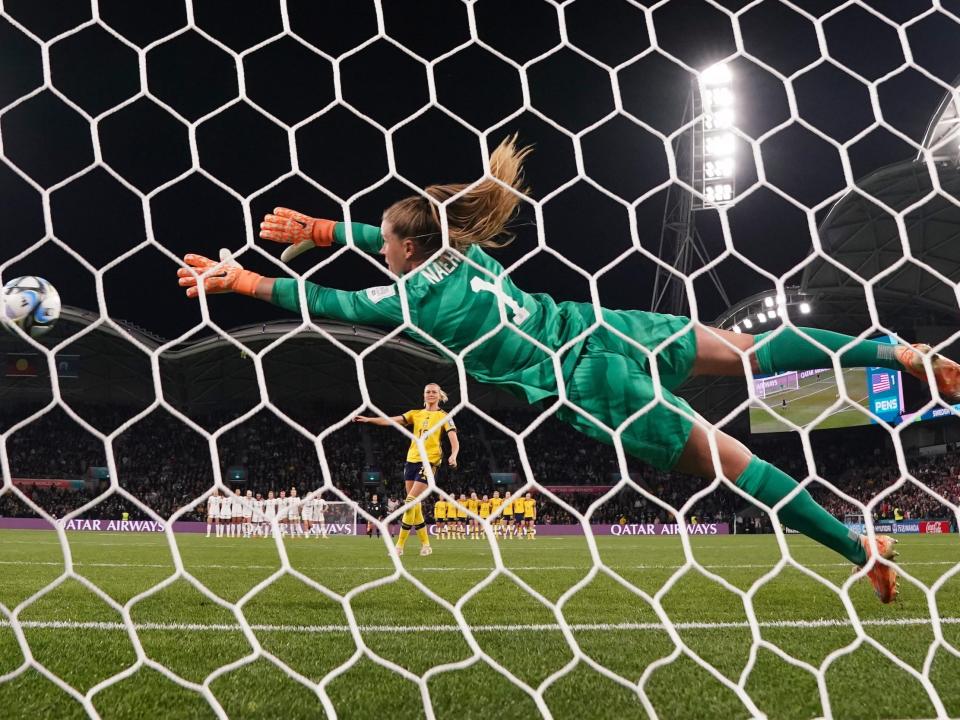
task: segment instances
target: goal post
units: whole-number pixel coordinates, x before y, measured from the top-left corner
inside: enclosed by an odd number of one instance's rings
[[[759,378],[755,378],[753,382],[755,394],[758,399],[763,399],[787,391],[799,389],[799,374],[796,370],[775,375]]]
[[[346,537],[358,535],[361,531],[358,522],[358,509],[356,503],[344,501],[336,501],[334,502],[325,502],[323,520],[326,527],[326,535],[334,537]],[[315,516],[312,522],[319,525],[320,520]]]

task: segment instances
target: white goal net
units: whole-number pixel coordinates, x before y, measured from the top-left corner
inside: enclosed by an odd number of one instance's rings
[[[323,523],[323,531],[330,536],[348,536],[357,535],[361,533],[358,523],[358,508],[355,502],[336,502],[324,503],[322,513],[315,510],[310,518],[303,514],[304,521],[308,519],[320,528]]]
[[[761,399],[784,392],[788,390],[795,390],[799,388],[799,373],[794,371],[763,378],[753,380],[756,396]]]
[[[380,210],[369,206],[388,183],[396,183],[407,195],[445,177],[421,179],[421,167],[396,151],[407,131],[430,112],[471,137],[474,166],[488,173],[490,150],[524,116],[572,149],[567,175],[522,202],[537,239],[506,271],[522,286],[521,273],[530,271],[530,260],[552,263],[550,272],[568,273],[596,308],[603,307],[606,283],[637,264],[667,272],[686,296],[693,322],[708,324],[712,317],[700,317],[697,290],[723,262],[736,263],[780,299],[813,260],[844,277],[844,289],[862,300],[870,327],[862,332],[898,334],[883,318],[875,290],[904,267],[919,268],[923,277],[917,293],[928,294],[930,284],[960,302],[956,271],[911,250],[908,226],[932,196],[959,207],[957,199],[940,186],[945,163],[957,170],[957,135],[944,131],[931,148],[908,136],[880,109],[894,82],[918,82],[952,96],[960,106],[956,88],[926,67],[913,33],[935,22],[960,32],[958,9],[938,0],[927,8],[906,14],[891,3],[852,1],[827,5],[786,1],[610,3],[631,20],[601,28],[599,44],[575,39],[592,22],[589,0],[543,0],[529,16],[556,24],[556,36],[544,40],[535,27],[502,27],[528,54],[509,52],[483,30],[497,12],[499,26],[512,26],[510,4],[466,0],[450,4],[464,20],[445,48],[429,57],[414,48],[423,38],[415,31],[406,38],[392,36],[386,13],[398,4],[374,0],[368,15],[341,5],[343,25],[310,33],[297,28],[295,15],[306,5],[292,0],[259,4],[270,8],[258,36],[228,43],[206,28],[201,15],[244,11],[227,4],[184,0],[181,22],[169,28],[110,21],[119,3],[93,0],[74,22],[67,11],[38,30],[26,3],[0,0],[4,37],[40,57],[38,78],[20,76],[15,65],[0,69],[0,162],[4,172],[42,200],[43,237],[0,255],[0,278],[7,281],[39,248],[58,247],[83,272],[95,278],[95,311],[81,337],[103,327],[148,359],[155,398],[145,409],[106,430],[92,425],[65,400],[66,357],[75,335],[53,345],[18,337],[22,349],[50,369],[52,401],[9,425],[0,437],[1,497],[21,505],[55,528],[59,555],[55,564],[63,569],[16,604],[0,604],[1,631],[10,633],[8,648],[17,662],[0,665],[0,690],[36,673],[90,717],[109,716],[101,702],[139,670],[159,674],[166,686],[196,698],[204,711],[225,718],[230,714],[213,688],[225,676],[265,664],[321,704],[328,717],[339,714],[330,694],[341,679],[360,667],[373,666],[378,681],[413,684],[426,717],[451,717],[467,710],[439,704],[439,688],[449,674],[474,669],[493,688],[513,687],[543,717],[563,717],[565,707],[577,707],[575,697],[556,699],[564,681],[585,672],[613,693],[624,692],[651,717],[665,716],[652,698],[659,673],[672,665],[690,670],[674,679],[675,694],[696,693],[696,677],[719,685],[744,716],[765,716],[771,698],[761,686],[772,662],[808,683],[819,707],[814,714],[832,717],[843,682],[834,682],[831,675],[847,656],[869,651],[885,670],[876,672],[876,693],[883,694],[884,671],[895,673],[916,686],[932,717],[955,715],[960,711],[957,683],[936,683],[937,662],[958,668],[960,649],[947,593],[956,592],[960,561],[936,565],[937,575],[901,568],[902,582],[914,598],[909,617],[866,615],[850,599],[861,575],[835,582],[824,566],[808,562],[812,546],[791,546],[773,508],[763,507],[748,519],[759,531],[769,516],[780,556],[746,585],[733,582],[720,570],[706,546],[693,544],[705,525],[690,518],[701,504],[723,489],[748,506],[747,496],[719,473],[673,506],[658,492],[672,482],[667,474],[638,475],[630,466],[621,437],[626,427],[608,427],[618,471],[609,488],[586,505],[544,486],[530,457],[536,431],[560,408],[572,405],[563,390],[518,431],[472,402],[462,353],[448,358],[456,367],[461,401],[450,413],[478,416],[517,456],[515,496],[536,492],[538,503],[549,504],[579,523],[589,561],[584,573],[551,597],[536,588],[523,561],[507,561],[504,536],[492,524],[498,515],[481,520],[485,556],[491,564],[474,581],[469,590],[453,598],[411,571],[406,561],[392,552],[387,572],[367,572],[369,579],[350,587],[314,576],[294,553],[322,551],[322,543],[300,549],[276,537],[257,546],[277,549],[279,569],[260,565],[262,579],[240,597],[231,597],[206,582],[192,569],[204,551],[182,551],[176,523],[200,520],[209,495],[230,486],[221,444],[233,430],[263,411],[318,459],[329,535],[363,535],[368,521],[387,539],[406,506],[376,519],[337,482],[337,462],[329,449],[352,424],[353,416],[371,407],[381,418],[393,415],[369,390],[368,365],[402,330],[418,330],[408,311],[403,328],[374,337],[363,348],[305,318],[293,318],[276,340],[257,353],[218,327],[217,302],[253,303],[246,298],[200,299],[198,328],[214,328],[231,353],[246,355],[257,402],[242,414],[210,430],[171,400],[163,390],[165,356],[195,330],[154,347],[127,326],[118,303],[107,303],[106,279],[123,272],[124,263],[147,250],[172,278],[186,249],[212,254],[226,244],[240,262],[271,267],[276,275],[295,274],[304,290],[303,280],[321,282],[334,276],[343,258],[375,264],[352,243],[334,252],[317,251],[313,266],[300,275],[280,264],[275,247],[257,238],[261,198],[293,178],[322,200],[334,220],[378,222]],[[787,115],[750,127],[735,120],[706,128],[723,130],[725,140],[706,138],[711,152],[738,148],[736,169],[731,155],[708,165],[712,179],[741,173],[741,165],[749,168],[734,186],[690,173],[676,159],[678,142],[703,120],[702,114],[666,131],[652,118],[631,111],[632,69],[675,74],[688,85],[706,66],[694,66],[671,39],[682,36],[683,16],[689,10],[723,26],[732,41],[730,54],[710,57],[711,63],[746,63],[785,99]],[[858,192],[861,141],[878,132],[924,162],[931,191],[906,207],[891,207],[872,196],[871,207],[894,227],[894,249],[884,248],[889,262],[852,268],[832,257],[816,228],[830,207],[849,192]],[[12,438],[46,416],[62,412],[105,447],[107,470],[95,498],[56,517],[20,483],[11,470]],[[315,432],[303,417],[292,417],[270,396],[264,360],[278,345],[296,341],[299,332],[318,335],[355,363],[361,405]],[[39,626],[31,614],[68,585],[78,584],[113,620],[83,616],[84,629],[98,624],[120,629],[130,639],[132,657],[107,671],[97,683],[80,688],[68,673],[53,672],[30,634]],[[157,410],[167,415],[197,442],[184,451],[209,455],[211,486],[202,495],[179,499],[166,515],[117,480],[136,461],[128,459],[120,438]],[[98,506],[114,503],[139,514],[137,521],[162,523],[153,534],[171,556],[170,572],[151,576],[150,584],[121,602],[88,572],[112,558],[92,557],[66,528]],[[144,648],[159,627],[137,622],[139,609],[161,601],[180,582],[200,597],[210,617],[225,618],[247,645],[239,657],[215,663],[202,679],[188,676],[156,660]],[[146,239],[133,239],[96,265],[55,226],[50,205],[57,194],[101,172],[140,202]],[[867,534],[875,535],[874,517],[899,492],[913,492],[941,510],[947,508],[946,523],[960,523],[957,495],[941,494],[914,474],[902,445],[903,427],[881,423],[877,431],[888,433],[895,464],[857,497],[850,488],[819,476],[810,432],[817,424],[791,425],[805,461],[796,474],[802,486],[816,488],[844,506],[836,512],[860,519]],[[250,605],[286,582],[306,587],[326,613],[345,620],[333,630],[322,620],[309,624],[303,614],[289,625],[310,624],[311,631],[353,643],[344,658],[315,678],[262,638],[277,629],[252,623],[246,615]],[[415,673],[395,659],[388,642],[372,642],[371,632],[391,637],[400,631],[364,620],[367,604],[388,585],[401,586],[448,619],[444,625],[416,609],[403,629],[414,634],[441,632],[458,636],[466,649],[463,656]],[[696,267],[678,267],[652,250],[643,224],[643,204],[674,186],[703,208],[723,242],[713,256]],[[64,89],[68,72],[50,60],[68,45],[95,37],[122,54],[136,57],[136,68],[123,97],[81,101]],[[575,251],[560,252],[551,245],[547,204],[568,202],[563,193],[581,183],[628,220],[618,229],[623,241],[611,253],[586,236]],[[645,565],[641,556],[633,564],[634,574],[616,568],[608,561],[609,546],[593,535],[591,523],[613,499],[630,496],[616,534],[644,534],[662,520],[626,522],[628,511],[662,518],[675,529],[677,564]],[[440,97],[456,60],[468,52],[495,59],[497,69],[518,78],[518,107],[512,115],[490,119],[472,106],[449,107]],[[775,198],[780,210],[800,217],[811,252],[767,268],[756,251],[738,242],[750,221],[740,214],[764,192]],[[151,82],[151,63],[174,62],[178,42],[200,42],[212,50],[206,71],[225,61],[232,84],[206,94],[189,109],[166,100],[165,89]],[[90,149],[77,167],[21,161],[24,154],[12,138],[24,132],[21,113],[35,102],[67,107],[73,124],[59,128]],[[735,622],[744,662],[738,673],[720,671],[721,651],[689,634],[698,629],[723,629],[709,607],[713,594],[692,601],[702,608],[704,622],[675,620],[668,609],[693,577],[742,606],[742,620]],[[829,92],[843,94],[851,85],[863,94],[870,114],[855,133],[838,138],[806,117],[797,90],[822,72],[838,73]],[[816,140],[843,181],[809,197],[788,179],[802,168],[784,168],[776,164],[779,132],[792,128]],[[419,89],[400,87],[381,104],[402,115],[388,121],[355,101],[351,84],[365,82],[354,61],[365,51],[380,53],[383,76],[391,77],[394,67],[412,62],[425,76],[423,98]],[[243,235],[215,237],[220,220],[182,218],[177,231],[159,233],[156,228],[173,214],[169,194],[192,192],[194,182],[210,186],[243,211],[234,218]],[[756,36],[758,18],[774,5],[809,36],[810,51],[790,71],[769,59],[776,52],[762,46],[758,51],[743,38]],[[222,143],[215,121],[233,112],[274,143],[262,153],[272,153],[277,163],[257,167],[263,177],[234,183],[238,167],[254,156],[240,143],[211,163],[207,148]],[[529,653],[548,629],[564,661],[541,676],[520,676],[507,654],[494,655],[486,646],[483,633],[536,632],[517,645],[516,653]],[[791,620],[765,619],[755,608],[759,599],[787,576],[826,598],[842,618],[807,617],[802,597]],[[882,32],[903,56],[882,73],[865,73],[846,51],[829,41],[838,23],[864,23],[865,33],[857,42],[870,44],[870,32]],[[565,61],[551,72],[576,72],[576,81],[602,86],[611,100],[597,112],[588,101],[571,109],[563,97],[539,97],[535,88],[548,60]],[[164,145],[154,152],[146,138],[117,146],[102,142],[121,123],[134,138],[142,106],[159,107],[170,121],[170,136],[182,137],[183,164],[168,155]],[[625,198],[616,182],[595,168],[598,144],[605,155],[641,162],[643,153],[662,155],[662,177]],[[648,658],[640,668],[615,660],[616,648],[598,648],[588,638],[591,631],[638,632],[657,628],[663,641],[660,656]],[[323,139],[343,122],[360,122],[365,147],[381,151],[386,173],[347,168],[350,151]],[[849,632],[843,642],[811,660],[785,652],[777,643],[802,628],[843,626]],[[500,592],[510,602],[529,603],[543,619],[543,625],[513,623],[510,606],[494,625],[473,611],[487,593]],[[621,624],[595,624],[580,607],[594,583],[607,582],[619,604]],[[270,50],[282,47],[306,67],[297,81],[302,92],[253,93],[290,65],[279,63]],[[905,658],[882,631],[922,625],[930,640],[918,657]],[[753,396],[761,399],[798,389],[796,371],[744,382],[753,382]],[[604,32],[644,36],[644,41],[618,58],[600,52]],[[820,418],[847,404],[863,415],[871,413],[849,395],[840,369],[839,353],[832,353],[839,396]],[[155,185],[114,165],[169,163],[170,175]],[[332,96],[310,104],[314,80],[330,69]],[[115,236],[129,231],[110,222],[111,207],[96,208],[104,236]],[[746,396],[718,420],[717,428],[748,412],[752,397]],[[625,137],[647,139],[630,147],[602,133],[616,122]],[[270,440],[256,437],[235,454],[265,453]],[[176,460],[154,460],[176,488]],[[458,499],[429,476],[430,498]],[[344,555],[337,564],[346,571],[368,571]],[[783,327],[803,324],[792,310],[782,312]],[[918,410],[951,413],[935,398]],[[317,169],[317,155],[336,159],[338,167]],[[658,576],[658,587],[645,584],[636,567]],[[542,348],[559,370],[563,352]],[[878,711],[883,716],[899,716],[895,701]],[[503,307],[500,327],[511,326],[510,307]],[[960,340],[960,330],[945,338],[935,350]],[[52,141],[44,149],[52,158],[62,149]],[[422,153],[444,154],[450,148],[421,148]],[[128,297],[131,304],[150,302],[148,295]],[[410,378],[416,394],[426,378]],[[584,112],[560,122],[554,114]],[[305,113],[291,113],[291,106],[304,102]],[[6,228],[0,227],[0,247],[8,241]],[[327,47],[316,38],[337,35]],[[109,64],[98,68],[106,76],[115,70]],[[4,567],[6,578],[23,567]],[[495,696],[487,698],[496,717]],[[562,570],[562,557],[550,561]]]

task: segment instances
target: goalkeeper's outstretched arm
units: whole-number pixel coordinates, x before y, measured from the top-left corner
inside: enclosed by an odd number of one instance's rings
[[[290,278],[270,278],[245,269],[231,257],[229,251],[221,250],[219,262],[196,254],[187,254],[183,260],[188,267],[177,269],[179,286],[186,288],[186,297],[195,298],[199,296],[198,281],[202,280],[205,292],[209,294],[236,293],[267,301],[296,313],[301,313],[301,300],[297,281]],[[337,290],[304,281],[308,316],[392,328],[403,324],[403,315],[399,296],[395,285],[372,288],[362,291],[347,291]]]
[[[350,235],[358,249],[373,254],[379,254],[383,244],[383,236],[379,227],[358,223],[346,223],[312,217],[288,208],[278,207],[261,222],[259,236],[263,239],[292,245],[283,251],[281,258],[285,263],[315,247],[327,247],[333,244],[347,245]]]

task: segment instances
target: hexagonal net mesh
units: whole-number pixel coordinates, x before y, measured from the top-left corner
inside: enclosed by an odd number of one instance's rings
[[[43,197],[44,242],[57,245],[96,277],[101,319],[89,329],[105,324],[149,355],[157,402],[107,434],[94,427],[63,402],[59,381],[52,382],[54,402],[10,428],[0,445],[5,492],[56,526],[65,571],[15,607],[0,607],[25,660],[0,677],[2,684],[36,670],[98,718],[95,697],[145,667],[178,685],[200,695],[220,718],[228,714],[210,687],[221,676],[263,659],[317,696],[329,716],[338,714],[328,692],[332,682],[366,660],[417,685],[427,717],[436,716],[429,683],[445,673],[483,664],[523,692],[546,718],[557,712],[545,699],[551,688],[581,664],[634,694],[651,717],[659,713],[648,695],[648,683],[658,670],[684,657],[733,694],[751,716],[764,715],[748,685],[764,651],[816,679],[823,715],[831,715],[832,699],[825,677],[834,662],[866,645],[920,684],[936,716],[947,717],[948,708],[930,673],[940,651],[960,659],[960,651],[946,638],[935,594],[960,571],[960,562],[928,585],[901,569],[901,576],[927,598],[932,639],[920,664],[907,662],[868,632],[849,596],[856,576],[838,586],[794,558],[777,514],[814,480],[863,515],[867,535],[874,537],[873,512],[898,490],[915,486],[960,518],[958,504],[918,480],[908,468],[899,428],[873,416],[886,430],[896,451],[897,481],[863,501],[810,471],[801,486],[772,507],[760,506],[772,519],[781,558],[745,590],[712,570],[695,556],[688,519],[697,503],[724,486],[746,501],[750,496],[721,472],[717,430],[754,403],[778,405],[781,390],[798,389],[796,373],[776,386],[750,383],[750,394],[715,427],[698,417],[694,422],[708,433],[716,478],[675,508],[630,474],[624,433],[654,405],[680,412],[668,402],[656,358],[700,321],[694,285],[727,259],[741,263],[786,297],[789,279],[816,258],[848,274],[862,287],[871,327],[861,335],[888,331],[882,322],[873,289],[908,263],[916,265],[959,294],[955,272],[944,272],[911,252],[906,221],[917,207],[941,192],[936,156],[955,136],[926,149],[885,119],[877,96],[885,82],[908,69],[950,94],[956,91],[916,59],[910,30],[936,16],[944,22],[960,22],[938,3],[900,23],[855,0],[818,15],[786,0],[778,3],[811,27],[819,54],[787,74],[744,46],[742,25],[771,0],[740,3],[703,2],[731,26],[735,50],[728,59],[745,59],[777,80],[787,99],[789,115],[753,138],[734,124],[726,131],[749,148],[757,179],[734,198],[693,184],[678,160],[677,143],[704,120],[696,116],[669,132],[625,109],[624,68],[653,57],[694,78],[702,74],[659,42],[655,16],[671,3],[622,3],[640,16],[649,47],[611,62],[599,59],[569,38],[574,3],[549,0],[543,4],[557,19],[558,37],[543,51],[519,61],[486,41],[478,29],[479,2],[463,3],[469,35],[434,57],[422,57],[387,32],[382,1],[374,2],[374,33],[331,54],[291,28],[292,4],[280,1],[277,26],[238,49],[209,33],[195,18],[195,3],[186,0],[183,26],[129,37],[101,17],[102,3],[93,2],[89,18],[38,34],[6,7],[0,17],[41,48],[43,83],[10,99],[0,112],[8,121],[24,103],[53,96],[83,118],[78,136],[89,132],[91,154],[75,167],[27,172],[0,131],[0,156],[7,167]],[[438,101],[438,66],[462,53],[479,50],[493,56],[520,75],[521,108],[572,142],[575,168],[571,178],[543,196],[521,198],[537,220],[537,246],[511,267],[492,272],[468,252],[450,247],[446,214],[463,192],[442,204],[444,275],[458,266],[476,271],[472,291],[492,298],[500,318],[472,343],[452,350],[420,324],[407,288],[410,278],[394,278],[403,316],[393,331],[356,352],[303,312],[301,325],[251,357],[261,398],[256,407],[211,433],[164,399],[159,356],[177,341],[151,348],[107,315],[102,276],[148,246],[185,268],[178,253],[157,238],[152,225],[157,195],[199,176],[241,204],[247,240],[233,255],[262,258],[283,272],[287,269],[257,241],[252,203],[265,192],[296,176],[340,205],[347,223],[355,199],[393,179],[420,196],[425,191],[399,170],[394,137],[423,113],[436,111],[479,138],[485,173],[490,174],[488,131]],[[422,344],[442,350],[457,367],[462,400],[451,414],[470,409],[513,442],[525,482],[517,494],[533,490],[577,520],[591,561],[585,576],[554,599],[547,598],[505,562],[491,517],[480,519],[494,568],[454,603],[409,571],[395,552],[390,575],[338,593],[293,567],[284,542],[276,538],[281,568],[231,603],[198,580],[185,564],[171,523],[202,506],[213,492],[224,489],[217,440],[265,407],[314,446],[323,470],[323,496],[353,509],[354,502],[333,483],[324,443],[353,419],[346,415],[316,435],[285,414],[267,393],[263,355],[305,328],[317,332],[354,360],[364,406],[376,407],[367,386],[364,361],[403,331],[415,332]],[[901,258],[872,276],[860,276],[833,259],[816,232],[818,213],[855,188],[850,148],[879,127],[918,151],[929,172],[931,191],[907,207],[890,207],[872,198],[894,220],[903,250]],[[34,657],[22,617],[30,607],[68,581],[77,581],[119,615],[137,656],[133,663],[82,692]],[[110,491],[57,520],[12,482],[6,438],[58,408],[106,445]],[[164,525],[175,573],[121,604],[75,568],[65,525],[113,495]],[[207,439],[216,485],[166,518],[118,483],[115,440],[158,407]],[[209,673],[201,683],[190,680],[149,656],[139,636],[146,628],[132,618],[133,607],[182,579],[230,615],[253,650]],[[250,600],[289,574],[341,608],[356,651],[319,680],[308,678],[264,646],[243,610]],[[468,658],[416,674],[370,647],[352,604],[360,594],[402,580],[448,612],[469,649]],[[598,578],[607,578],[650,610],[669,639],[669,650],[634,679],[607,667],[588,652],[563,611],[572,598]],[[497,581],[508,581],[548,609],[571,660],[533,685],[483,648],[465,607]],[[54,232],[50,196],[94,170],[100,170],[142,200],[147,240],[97,268]],[[515,431],[471,402],[466,380],[472,369],[467,356],[505,328],[538,350],[558,384],[556,393],[523,431]],[[798,571],[841,599],[854,638],[815,664],[796,658],[765,637],[754,603],[756,595],[785,570]],[[620,492],[633,492],[675,523],[684,558],[654,594],[640,588],[604,561],[590,522],[595,512]],[[616,451],[619,479],[584,511],[538,481],[526,447],[531,435],[558,410],[601,429]],[[629,255],[638,255],[674,277],[689,297],[692,319],[653,347],[645,347],[604,319],[598,284]],[[564,382],[566,355],[600,328],[609,331],[627,350],[649,362],[653,403],[629,408],[625,421],[613,424],[578,405]],[[749,633],[749,657],[738,678],[731,679],[690,642],[665,609],[663,598],[691,572],[698,573],[742,601]],[[582,181],[630,215],[630,247],[597,270],[589,272],[550,245],[543,229],[543,205]],[[680,186],[718,216],[724,248],[696,270],[675,268],[640,242],[637,205],[672,186]],[[502,283],[536,253],[549,257],[587,283],[593,312],[581,331],[550,346],[523,327],[528,315]],[[361,118],[370,130],[371,145],[384,138],[387,173],[353,194],[319,182],[301,166],[301,145],[312,139],[299,131],[322,117],[335,122]],[[60,44],[93,29],[137,56],[139,74],[126,80],[132,90],[123,101],[76,102],[53,81],[50,58]],[[615,117],[656,138],[666,156],[667,176],[630,201],[593,179],[583,150],[587,137]],[[763,188],[803,215],[811,236],[812,256],[776,273],[737,248],[729,213]],[[383,63],[415,61],[425,68],[427,95],[417,110],[386,125],[344,97],[343,78],[354,56],[375,45]],[[805,204],[767,177],[761,145],[787,127],[801,127],[839,153],[844,183],[816,203]],[[558,53],[584,64],[611,84],[613,109],[570,130],[531,98],[531,79],[541,61]],[[800,115],[795,88],[809,71],[824,67],[838,69],[867,89],[874,114],[865,128],[841,143]],[[842,63],[829,45],[825,25],[852,7],[896,34],[903,60],[879,76],[866,77]],[[142,162],[162,164],[167,175],[160,183],[115,168],[139,148],[104,146],[100,134],[124,115],[123,130],[134,137],[138,114],[148,105],[160,106],[170,117],[169,134],[185,134],[190,156],[168,162],[145,148]],[[201,163],[204,143],[218,143],[215,119],[229,111],[242,128],[268,127],[278,141],[269,150],[280,157],[267,183],[224,182],[236,170],[229,164]],[[272,71],[267,50],[281,43],[311,72],[332,68],[333,97],[304,118],[283,109],[298,98],[273,97],[268,104],[253,102],[247,86]],[[236,76],[235,87],[200,93],[173,106],[158,83],[148,82],[148,61],[177,62],[175,49],[200,42],[211,66],[221,63]],[[830,356],[840,389],[836,401],[805,426],[784,420],[800,437],[808,468],[814,468],[810,431],[846,403],[861,408],[846,386],[840,362],[844,350],[816,345]],[[344,250],[320,259],[298,282],[299,302],[306,303],[309,278],[345,253],[366,254],[349,229]],[[752,354],[725,335],[721,343],[748,367]],[[426,468],[430,496],[456,502]],[[55,348],[33,342],[56,376]],[[203,323],[215,328],[204,293],[199,298]],[[0,273],[35,250],[29,247],[0,265]],[[404,436],[425,452],[424,439],[404,429]],[[224,340],[246,353],[246,346],[217,328]],[[386,529],[385,523],[357,507],[361,517]],[[413,504],[393,510],[388,520],[396,520]],[[960,330],[941,343],[942,348],[960,338]],[[923,410],[946,404],[936,396]],[[793,317],[783,315],[784,327],[795,327]],[[513,115],[497,124],[508,129]]]

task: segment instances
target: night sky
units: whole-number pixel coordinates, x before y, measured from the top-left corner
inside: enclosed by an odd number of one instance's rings
[[[189,251],[215,255],[221,245],[237,249],[247,240],[242,202],[196,171],[157,193],[157,188],[190,170],[194,136],[202,168],[247,199],[254,233],[262,215],[278,204],[334,219],[344,214],[340,203],[298,176],[261,190],[292,170],[286,131],[259,112],[257,104],[291,127],[328,108],[294,133],[300,171],[333,194],[348,199],[353,219],[378,224],[382,209],[411,191],[396,178],[385,181],[389,143],[401,175],[416,185],[475,180],[482,172],[480,132],[492,147],[511,132],[537,148],[526,166],[532,199],[540,201],[576,176],[573,135],[610,115],[616,103],[609,72],[572,48],[615,68],[623,110],[579,138],[586,173],[599,185],[635,207],[642,246],[656,252],[667,191],[649,192],[669,177],[663,141],[632,118],[668,135],[679,127],[692,76],[681,65],[651,48],[648,23],[639,5],[620,0],[576,0],[563,6],[568,43],[520,71],[474,42],[431,68],[439,102],[475,132],[435,106],[404,122],[429,104],[428,68],[383,37],[346,58],[340,57],[378,33],[374,2],[287,0],[291,28],[302,40],[337,58],[344,104],[335,104],[334,64],[291,36],[277,39],[242,58],[248,100],[214,112],[239,96],[236,58],[190,29],[146,52],[146,90],[181,115],[179,119],[143,94],[136,51],[96,24],[49,45],[53,86],[96,119],[96,137],[105,163],[150,200],[148,219],[139,197],[94,162],[91,123],[47,89],[10,109],[11,105],[43,84],[42,49],[10,21],[11,17],[45,41],[91,20],[89,3],[59,0],[6,0],[0,23],[0,264],[34,246],[28,256],[0,268],[3,279],[34,273],[53,281],[66,304],[96,310],[95,275],[48,238],[41,196],[13,171],[15,165],[46,189],[89,167],[83,175],[49,194],[53,234],[98,269],[146,241],[148,223],[156,240],[177,256]],[[919,143],[945,89],[905,63],[897,31],[858,5],[847,8],[822,23],[830,60],[821,58],[814,23],[778,2],[765,0],[739,17],[745,51],[791,78],[800,117],[848,148],[854,178],[916,155],[907,138]],[[630,247],[628,210],[581,179],[543,203],[544,234],[550,249],[594,273]],[[170,338],[198,323],[200,310],[176,286],[174,260],[147,245],[102,275],[108,313]],[[734,246],[770,272],[785,274],[811,252],[805,215],[768,189],[760,187],[728,212]],[[811,208],[846,187],[838,150],[795,121],[766,137],[759,149],[768,180]],[[538,0],[480,0],[474,4],[478,40],[523,65],[562,43],[557,6]],[[693,68],[703,68],[736,52],[730,17],[700,0],[673,0],[651,14],[659,46]],[[382,1],[382,15],[388,36],[429,61],[470,40],[467,6],[458,0]],[[193,1],[194,22],[237,54],[284,30],[279,2]],[[756,139],[790,119],[785,84],[747,57],[732,58],[738,129]],[[183,1],[99,0],[101,20],[141,49],[178,31],[188,18]],[[960,74],[960,22],[939,11],[910,25],[905,32],[915,62],[948,85]],[[613,308],[650,308],[653,263],[635,252],[598,280],[602,303]],[[563,299],[589,300],[587,281],[543,250],[529,257],[513,274],[519,286]],[[357,289],[389,281],[371,262],[347,252],[311,278],[336,288]],[[246,298],[212,298],[213,317],[224,327],[285,317],[284,311]],[[733,302],[771,286],[739,261],[726,260],[719,273]],[[536,217],[528,204],[517,219],[517,242],[497,255],[508,266],[536,247]],[[927,11],[932,3],[912,0],[862,2],[900,25]],[[704,210],[695,219],[710,253],[724,249],[718,213]],[[738,187],[742,193],[758,176],[746,140],[738,144]],[[706,281],[697,287],[701,319],[710,320],[726,307]],[[876,124],[868,88],[839,65],[875,82],[882,119],[902,136]],[[250,268],[276,276],[282,269],[248,252],[240,259]],[[329,254],[319,250],[295,260],[292,269],[304,273]],[[522,75],[529,86],[532,107],[567,132],[552,126],[523,104]],[[840,3],[796,2],[817,17]],[[256,243],[277,259],[283,247],[256,239]],[[960,0],[944,0],[942,6],[960,16]],[[394,131],[390,138],[355,111]],[[718,4],[735,12],[749,3],[729,1]]]

